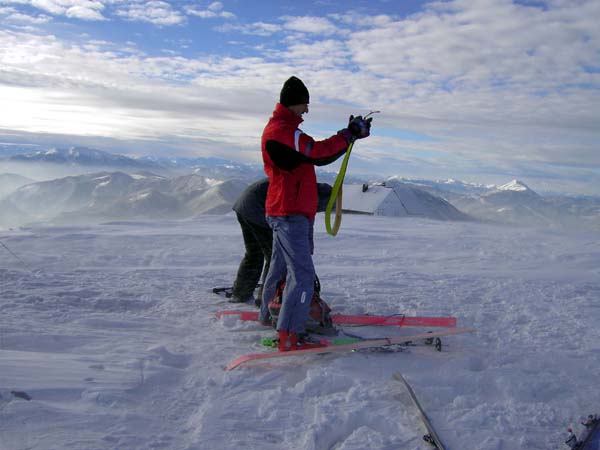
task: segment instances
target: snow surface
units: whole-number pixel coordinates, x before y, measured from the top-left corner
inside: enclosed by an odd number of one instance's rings
[[[210,293],[211,286],[231,284],[243,251],[241,234],[234,215],[220,216],[201,216],[194,220],[162,222],[118,222],[86,227],[38,228],[0,233],[1,239],[28,267],[0,247],[0,446],[1,450],[42,449],[234,449],[257,450],[284,449],[344,450],[429,448],[421,438],[425,430],[401,385],[390,377],[396,370],[405,374],[449,450],[562,449],[569,424],[581,431],[580,419],[599,408],[598,374],[600,369],[600,249],[599,236],[455,222],[345,215],[337,238],[325,235],[322,215],[317,216],[315,260],[325,298],[337,312],[384,314],[455,315],[461,326],[474,326],[475,334],[448,337],[442,354],[422,345],[407,352],[338,354],[284,359],[224,372],[223,366],[240,354],[266,351],[257,341],[275,333],[255,323],[214,319],[217,310],[237,308]],[[387,328],[352,328],[353,333],[372,336],[423,331],[417,328]],[[14,395],[11,391],[28,394],[30,401]]]

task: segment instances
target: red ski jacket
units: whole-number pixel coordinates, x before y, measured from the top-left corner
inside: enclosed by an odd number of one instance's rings
[[[283,216],[297,214],[306,216],[312,220],[317,212],[317,186],[314,166],[330,164],[344,154],[348,147],[348,143],[342,135],[338,134],[321,141],[316,141],[311,137],[298,128],[303,119],[284,106],[278,103],[263,132],[262,139],[262,153],[265,171],[270,180],[266,202],[266,216]]]

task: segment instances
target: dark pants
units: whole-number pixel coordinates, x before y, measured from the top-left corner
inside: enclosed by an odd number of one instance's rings
[[[239,266],[237,275],[233,287],[233,296],[242,300],[245,300],[252,296],[262,274],[262,283],[264,286],[264,280],[269,270],[270,261],[272,249],[273,233],[270,228],[265,228],[250,222],[245,219],[239,214],[236,215],[241,228],[245,247],[245,254]],[[258,299],[262,299],[262,287],[261,285],[256,297]]]

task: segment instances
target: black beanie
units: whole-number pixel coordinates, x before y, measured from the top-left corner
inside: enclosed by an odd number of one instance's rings
[[[288,107],[293,105],[304,104],[309,104],[309,94],[308,90],[304,84],[299,78],[293,76],[284,82],[280,95],[280,103],[284,106]]]

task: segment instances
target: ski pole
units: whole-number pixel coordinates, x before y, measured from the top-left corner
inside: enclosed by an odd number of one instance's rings
[[[29,265],[21,258],[15,253],[7,246],[6,247],[5,243],[0,240],[0,245],[5,249],[17,260],[24,266],[29,270],[31,271],[31,269]]]
[[[334,183],[333,189],[325,211],[325,221],[326,231],[332,236],[336,236],[340,228],[342,216],[342,187],[346,172],[350,155],[354,144],[354,140],[348,147],[339,172]],[[336,208],[335,219],[333,227],[331,225],[331,214],[334,204],[336,204]],[[363,118],[366,119],[371,115],[376,113],[380,113],[380,111],[371,111]]]

